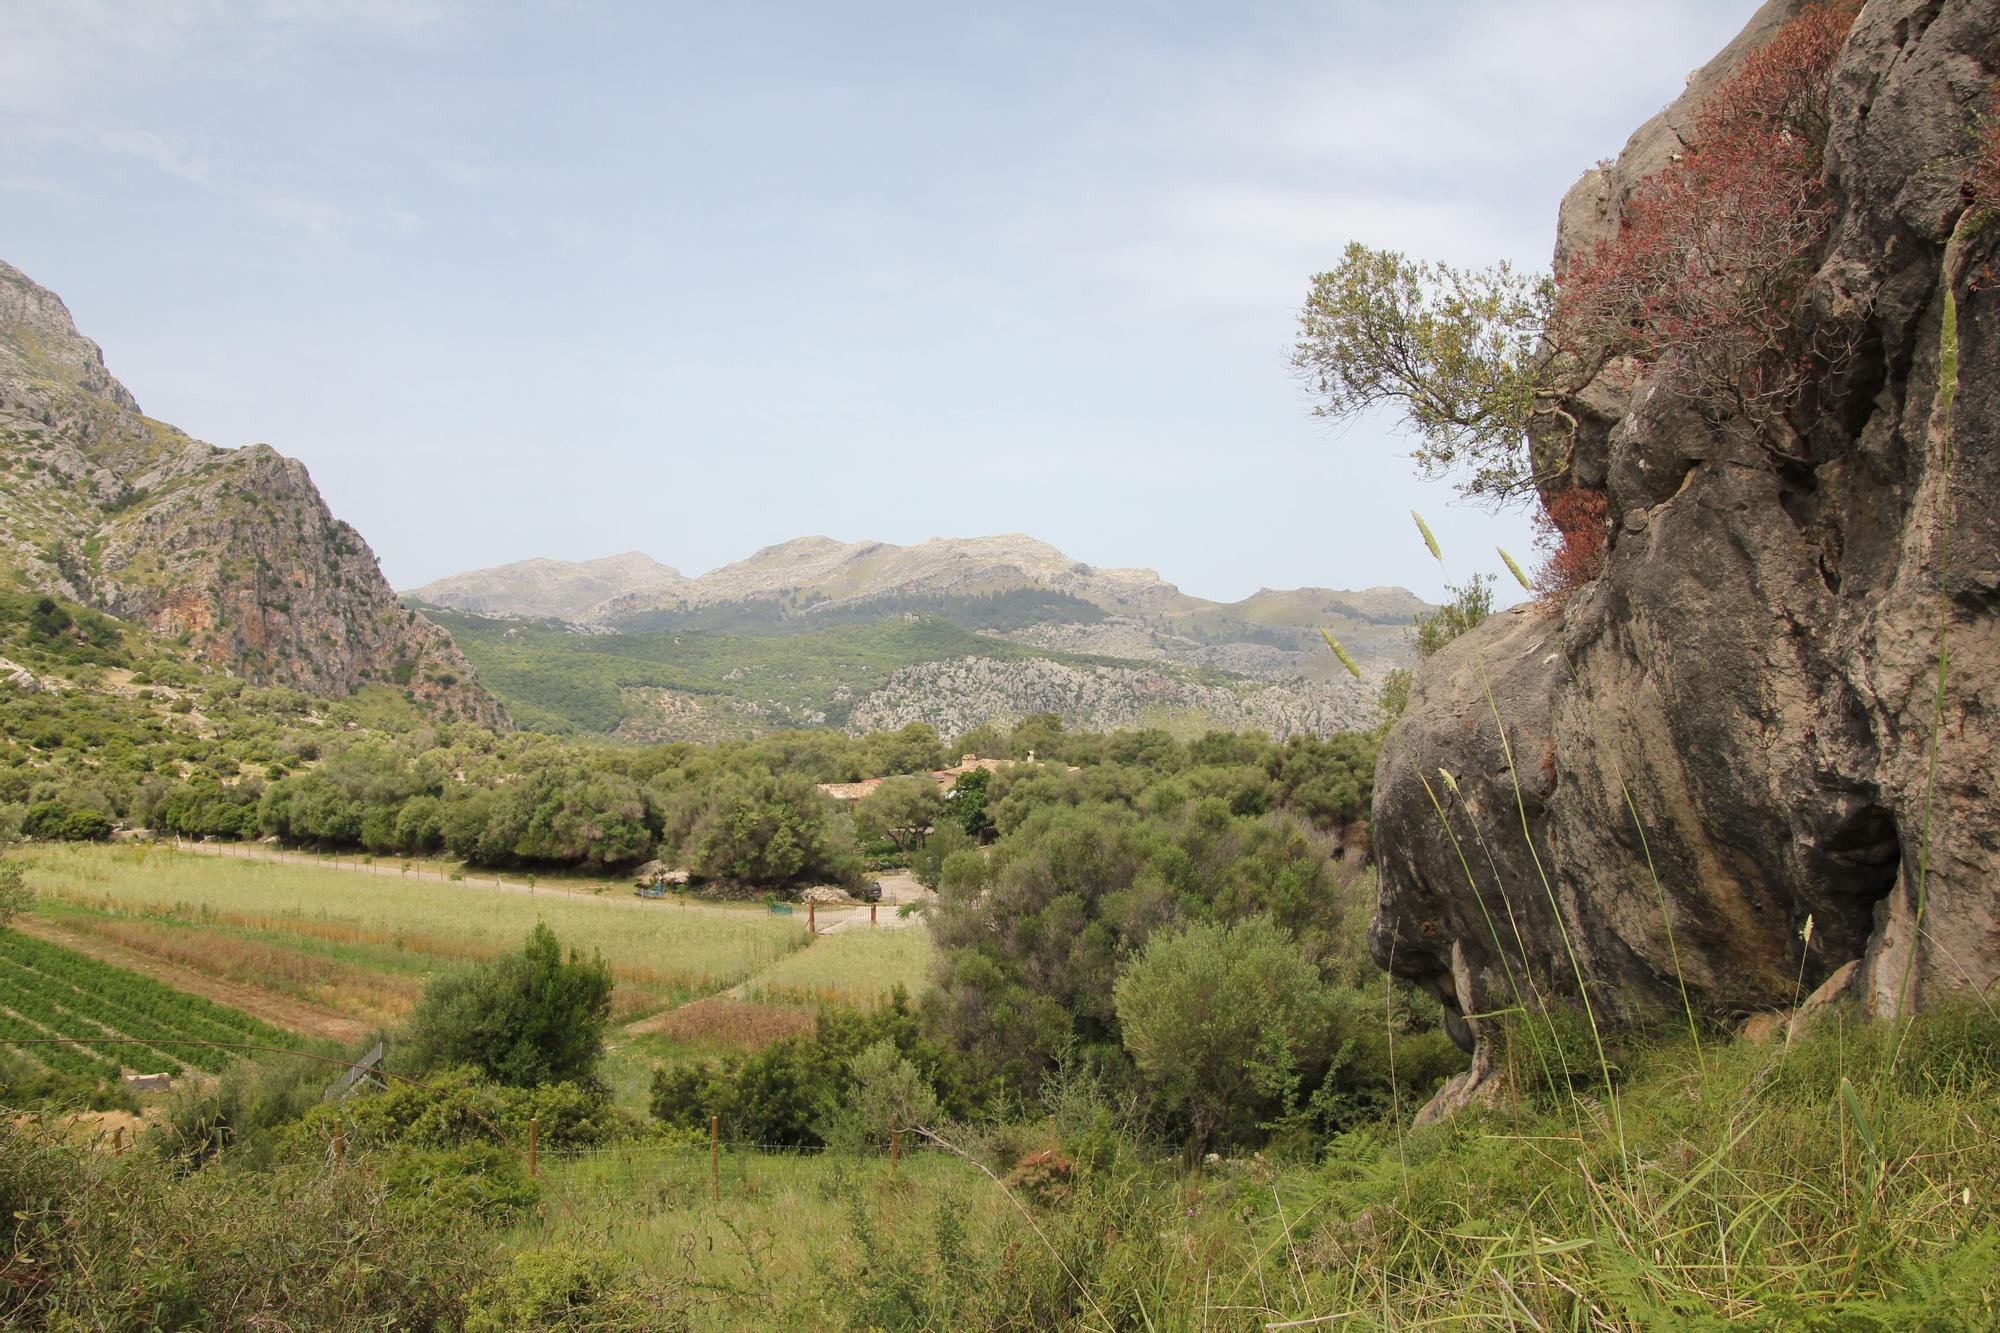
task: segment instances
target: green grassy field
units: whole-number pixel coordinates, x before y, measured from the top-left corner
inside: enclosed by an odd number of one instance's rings
[[[1032,1225],[997,1183],[966,1161],[932,1150],[904,1160],[892,1181],[886,1152],[809,1155],[724,1151],[713,1203],[705,1144],[664,1144],[556,1160],[541,1215],[505,1237],[519,1254],[569,1246],[613,1257],[688,1298],[686,1326],[1254,1330],[1286,1327],[1648,1330],[1697,1329],[1951,1330],[2000,1326],[2000,1167],[1995,1014],[1971,1003],[1899,1028],[1836,1013],[1791,1045],[1709,1038],[1698,1051],[1684,1032],[1620,1038],[1616,1093],[1543,1087],[1523,1051],[1512,1097],[1427,1127],[1377,1123],[1311,1148],[1187,1164],[1115,1145],[1091,1124],[1106,1108],[1066,1097],[1039,1122],[962,1139],[1001,1178],[1029,1150],[1051,1145],[1095,1165],[1045,1192],[1014,1175]]]
[[[808,942],[802,921],[746,911],[724,911],[556,891],[524,893],[412,876],[373,875],[307,865],[257,863],[146,847],[39,847],[26,862],[28,881],[43,897],[37,911],[59,922],[142,920],[187,933],[190,940],[228,941],[317,956],[349,968],[418,980],[444,968],[518,947],[536,921],[546,921],[566,946],[602,953],[620,982],[644,998],[621,1006],[625,1014],[734,986]]]
[[[937,952],[927,929],[918,926],[894,929],[850,929],[820,937],[811,948],[794,952],[753,975],[743,987],[751,1000],[872,1006],[884,1000],[897,985],[914,995],[928,987]]]
[[[969,1163],[938,1150],[905,1151],[892,1174],[889,1154],[775,1153],[725,1149],[719,1160],[716,1201],[710,1199],[710,1158],[706,1143],[601,1151],[551,1162],[543,1222],[516,1228],[502,1239],[517,1254],[571,1248],[616,1260],[670,1290],[698,1289],[703,1297],[686,1305],[686,1327],[701,1329],[845,1327],[857,1284],[877,1284],[891,1301],[900,1282],[923,1275],[881,1271],[884,1239],[944,1235],[946,1244],[995,1253],[1021,1240],[1021,1214]]]

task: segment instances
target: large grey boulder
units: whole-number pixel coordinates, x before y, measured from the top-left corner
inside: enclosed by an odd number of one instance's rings
[[[1990,101],[2000,60],[2000,9],[1982,0],[1870,0],[1837,65],[1829,167],[1838,213],[1807,304],[1816,323],[1854,349],[1800,442],[1804,462],[1787,462],[1711,424],[1667,393],[1602,381],[1577,394],[1576,478],[1607,489],[1613,534],[1606,572],[1559,614],[1531,607],[1495,617],[1418,669],[1410,707],[1383,747],[1373,811],[1382,890],[1372,944],[1378,962],[1441,996],[1455,1036],[1487,1062],[1483,1019],[1527,990],[1589,998],[1600,1019],[1633,1020],[1691,1003],[1713,1016],[1786,1006],[1856,960],[1840,984],[1888,1013],[1960,988],[1991,992],[2000,976],[2000,623],[2000,226],[1974,227],[1959,183],[1970,130]],[[1588,175],[1563,206],[1560,255],[1601,236],[1695,100],[1798,6],[1774,0],[1677,104],[1639,133],[1619,163]],[[1963,370],[1948,440],[1938,400],[1940,330],[1947,288],[1956,296]],[[1950,649],[1940,688],[1940,628]]]

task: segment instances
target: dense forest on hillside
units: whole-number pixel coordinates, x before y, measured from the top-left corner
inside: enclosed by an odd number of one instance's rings
[[[1174,776],[1185,796],[1216,795],[1238,816],[1288,811],[1327,832],[1355,825],[1366,809],[1374,747],[1370,734],[1285,741],[1219,736],[1186,744],[1161,731],[1073,735],[1045,716],[960,737],[950,748],[926,725],[859,737],[828,730],[783,730],[759,741],[636,747],[433,722],[385,687],[333,704],[282,688],[259,689],[191,665],[167,645],[81,608],[49,599],[15,597],[0,608],[0,654],[75,687],[0,692],[0,835],[106,836],[116,823],[190,837],[274,838],[302,845],[414,857],[442,852],[478,865],[624,867],[690,846],[732,800],[804,831],[816,852],[783,874],[749,876],[760,885],[852,880],[860,871],[861,842],[814,789],[814,784],[932,771],[970,750],[997,759],[1035,754],[1049,765],[1078,766],[1130,803],[1153,777]],[[991,800],[1001,808],[1012,786],[1048,779],[1026,768],[994,775]],[[934,622],[913,622],[910,633],[957,633]],[[744,878],[719,859],[709,868],[717,879]]]
[[[899,669],[915,663],[968,657],[1010,662],[1050,656],[1074,665],[1112,664],[1109,659],[1050,653],[981,634],[940,617],[915,615],[865,623],[809,622],[811,627],[777,634],[732,624],[725,630],[693,626],[614,635],[592,635],[550,622],[504,620],[439,611],[434,617],[478,658],[484,679],[518,705],[520,725],[557,734],[614,732],[631,710],[623,696],[629,690],[660,690],[719,702],[754,698],[756,715],[745,720],[762,728],[843,725],[849,709]]]
[[[1043,624],[1090,624],[1104,620],[1108,614],[1094,603],[1058,590],[1033,585],[976,594],[904,593],[835,601],[818,592],[801,597],[768,597],[639,612],[617,618],[616,627],[628,633],[688,630],[730,634],[799,634],[845,625],[870,624],[899,617],[914,616],[942,620],[968,630],[1005,632]]]

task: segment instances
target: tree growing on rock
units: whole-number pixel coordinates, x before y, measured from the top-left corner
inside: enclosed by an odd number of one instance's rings
[[[1483,622],[1493,611],[1493,578],[1475,573],[1466,584],[1448,586],[1449,596],[1444,603],[1415,617],[1411,645],[1419,658],[1430,658],[1450,642]]]
[[[1342,422],[1383,405],[1399,408],[1418,440],[1411,456],[1425,475],[1454,475],[1466,495],[1502,503],[1558,492],[1569,485],[1575,422],[1563,402],[1606,371],[1634,382],[1652,375],[1720,420],[1742,422],[1779,453],[1790,447],[1789,421],[1810,386],[1845,355],[1841,336],[1815,328],[1802,311],[1805,289],[1832,218],[1824,171],[1832,67],[1858,9],[1846,0],[1810,5],[1749,57],[1698,106],[1681,152],[1631,193],[1616,233],[1573,257],[1555,276],[1519,274],[1504,264],[1482,270],[1455,269],[1352,243],[1337,268],[1315,276],[1302,311],[1294,364],[1317,399],[1317,414]]]
[[[1417,440],[1411,458],[1428,478],[1457,474],[1462,493],[1503,503],[1529,495],[1540,480],[1522,443],[1535,416],[1553,410],[1555,384],[1536,354],[1549,327],[1556,287],[1546,275],[1521,275],[1504,263],[1485,270],[1456,269],[1357,244],[1350,243],[1338,267],[1315,276],[1300,316],[1293,366],[1316,398],[1315,415],[1342,423],[1383,406],[1399,408]]]

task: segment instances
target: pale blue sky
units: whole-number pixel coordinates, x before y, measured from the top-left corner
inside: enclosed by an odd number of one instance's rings
[[[1149,564],[1193,593],[1231,600],[1263,586],[1440,586],[1405,513],[1422,507],[1463,572],[1495,566],[1493,542],[1529,547],[1523,515],[1489,516],[1413,479],[1389,422],[1329,434],[1287,369],[1294,315],[1310,278],[1352,239],[1458,261],[1546,264],[1559,196],[1590,162],[1610,154],[1749,18],[1750,0],[1075,4],[471,3],[437,0],[8,0],[0,9],[0,255],[61,294],[148,411],[220,445],[265,441],[305,461],[337,513],[361,528],[397,586],[530,555],[581,558],[638,548],[692,574],[805,532],[893,541],[1025,530],[1095,564]]]

